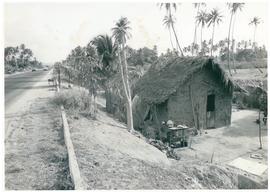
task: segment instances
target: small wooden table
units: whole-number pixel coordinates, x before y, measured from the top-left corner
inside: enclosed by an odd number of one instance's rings
[[[189,128],[185,126],[177,126],[179,127],[175,127],[169,128],[168,137],[169,145],[173,148],[183,147],[187,147],[188,146],[189,136]]]

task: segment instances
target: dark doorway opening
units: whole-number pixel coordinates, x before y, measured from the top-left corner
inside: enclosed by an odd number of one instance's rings
[[[215,126],[215,95],[213,94],[209,95],[207,97],[207,115],[206,120],[207,120],[206,124],[207,122],[207,128],[214,128]]]
[[[215,95],[213,94],[209,95],[207,97],[207,112],[211,111],[215,111]]]

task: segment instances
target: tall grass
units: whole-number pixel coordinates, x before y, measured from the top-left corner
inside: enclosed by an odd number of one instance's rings
[[[52,102],[56,105],[60,106],[63,105],[65,109],[74,114],[78,114],[79,113],[84,115],[85,116],[93,116],[93,114],[91,110],[91,102],[93,102],[91,99],[91,97],[86,90],[63,90],[63,91],[56,93],[55,97],[52,98]]]

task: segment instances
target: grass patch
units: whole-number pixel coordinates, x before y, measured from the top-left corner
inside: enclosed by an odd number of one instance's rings
[[[90,117],[92,116],[91,109],[91,103],[92,101],[90,96],[86,90],[64,90],[56,94],[55,97],[52,98],[52,103],[58,106],[59,106],[63,105],[65,109],[72,113],[73,114],[81,114],[86,117]]]

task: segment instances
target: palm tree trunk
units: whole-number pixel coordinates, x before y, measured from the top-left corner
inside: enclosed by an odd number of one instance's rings
[[[255,38],[256,30],[257,26],[255,25],[254,29],[253,40],[253,47],[255,51]]]
[[[203,26],[201,26],[201,47],[200,48],[202,53],[203,42],[202,44],[203,41],[202,39],[203,33],[202,34],[203,31]]]
[[[233,68],[235,73],[237,73],[235,65],[234,49],[235,45],[234,36],[234,30],[236,17],[234,14],[233,24],[232,29],[232,42],[233,40],[232,45],[232,54]]]
[[[172,50],[174,50],[174,46],[172,40],[171,33],[171,29],[169,27],[168,31],[169,30],[170,41],[172,48]]]
[[[212,57],[213,53],[212,55],[213,49],[213,45],[214,37],[215,23],[213,23],[213,28],[212,35],[211,48],[211,52],[210,56]]]
[[[196,36],[197,30],[197,26],[195,26],[194,37],[192,48],[192,57],[194,54],[194,50],[196,39],[197,34]]]
[[[179,51],[180,49],[181,56],[184,56],[183,52],[180,46],[177,35],[175,31],[174,26],[172,23],[171,26],[173,30],[174,34],[177,44]]]
[[[194,47],[197,41],[197,25],[195,20],[195,25],[194,38],[192,48],[192,57],[194,53]],[[200,4],[198,5],[197,14],[195,15],[198,15],[200,6]]]
[[[128,70],[127,65],[126,54],[124,45],[122,45],[123,59],[122,66],[121,64],[121,68],[122,74],[121,72],[122,78],[122,79],[124,86],[125,92],[127,103],[126,102],[127,114],[127,123],[128,129],[132,132],[134,131],[133,122],[132,104],[132,101],[130,88],[128,78]]]
[[[121,53],[120,46],[118,46],[118,57],[120,65],[120,69],[121,77],[124,89],[124,91],[126,98],[130,97],[128,95],[126,81],[125,83],[124,77],[123,66],[121,57]]]
[[[230,65],[230,40],[231,26],[233,15],[233,13],[231,13],[230,22],[229,26],[228,39],[228,62],[227,60],[229,73],[232,77],[232,75]]]

